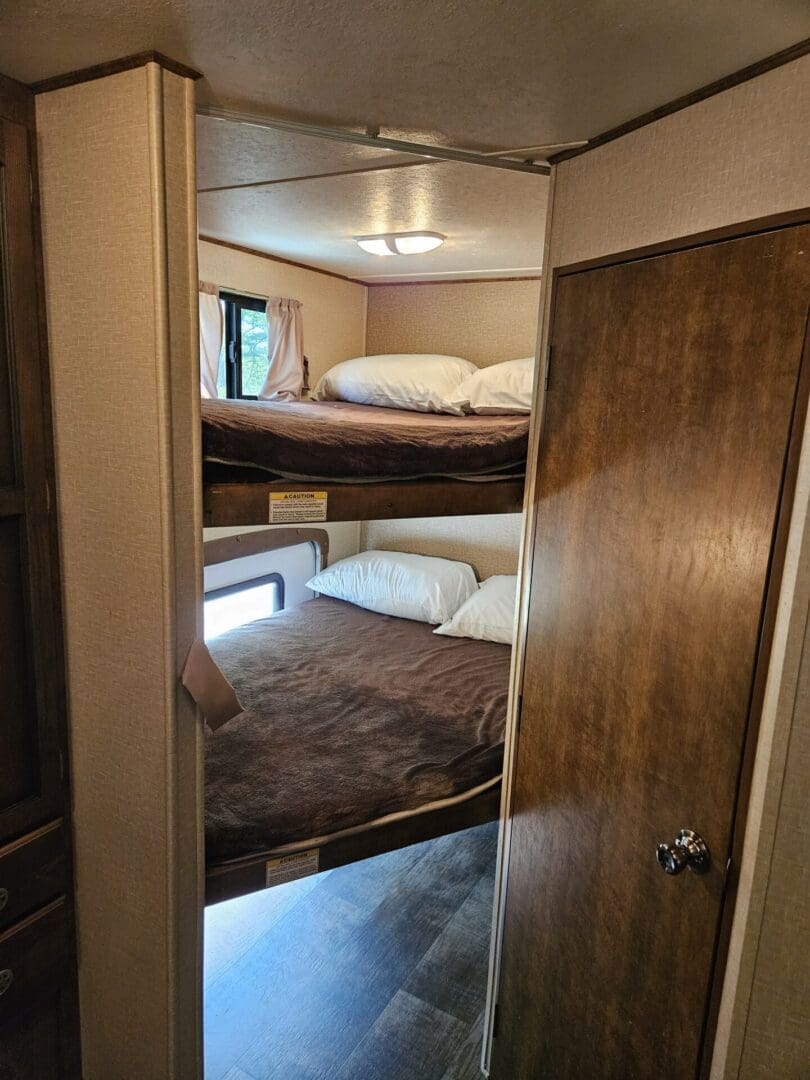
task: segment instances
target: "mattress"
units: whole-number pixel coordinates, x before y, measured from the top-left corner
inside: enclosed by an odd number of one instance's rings
[[[276,402],[204,400],[202,404],[202,441],[204,462],[219,464],[211,480],[257,479],[239,469],[263,470],[261,479],[316,480],[349,482],[433,477],[496,478],[503,474],[521,475],[526,465],[529,417],[518,415],[461,417],[374,407],[343,402]]]
[[[456,801],[496,783],[501,775],[511,649],[508,645],[436,636],[428,624],[377,614],[333,598],[315,598],[287,611],[231,631],[207,643],[214,659],[236,690],[245,711],[206,737],[206,850],[209,864],[367,827],[390,815],[411,815],[443,801]]]

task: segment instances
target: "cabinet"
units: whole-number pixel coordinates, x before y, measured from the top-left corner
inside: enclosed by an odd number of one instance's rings
[[[74,926],[72,898],[64,674],[46,340],[39,254],[33,96],[23,87],[0,76],[0,684],[4,694],[0,716],[0,1080],[65,1080],[80,1076]]]

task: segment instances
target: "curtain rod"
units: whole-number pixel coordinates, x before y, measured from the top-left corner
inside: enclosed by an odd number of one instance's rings
[[[548,165],[516,160],[501,155],[521,153],[549,154],[586,145],[586,141],[579,141],[526,148],[520,151],[509,150],[483,153],[427,144],[422,144],[337,128],[284,120],[202,104],[197,106],[197,114],[235,123],[283,131],[288,133],[316,137],[419,156],[429,159],[453,161],[537,175],[548,175],[551,169]]]

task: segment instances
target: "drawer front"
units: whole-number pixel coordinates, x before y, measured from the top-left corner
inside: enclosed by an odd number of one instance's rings
[[[67,891],[67,875],[64,827],[59,819],[0,849],[0,932],[30,913]]]
[[[31,1007],[47,996],[51,996],[72,968],[68,918],[64,898],[60,898],[0,935],[0,1026],[20,1011]]]

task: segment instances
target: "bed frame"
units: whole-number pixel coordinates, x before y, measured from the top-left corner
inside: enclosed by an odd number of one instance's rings
[[[338,867],[424,841],[493,821],[499,818],[501,782],[463,802],[413,815],[368,828],[355,834],[325,840],[319,844],[301,845],[300,855],[318,851],[317,872]],[[270,887],[267,883],[267,863],[287,853],[275,850],[260,852],[243,858],[206,866],[205,905],[212,904]],[[304,870],[298,877],[314,871]]]
[[[326,522],[448,516],[521,513],[523,507],[524,477],[507,476],[502,479],[475,482],[442,478],[357,483],[266,481],[223,482],[203,480],[203,523],[205,527],[268,525],[271,493],[326,491],[328,496]]]
[[[317,871],[334,868],[417,843],[496,820],[499,816],[501,787],[500,782],[468,799],[408,816],[387,820],[358,832],[339,835],[311,844],[295,845],[298,857],[310,853],[310,859],[300,858],[302,867],[314,864],[313,852],[317,851]],[[309,542],[315,551],[317,572],[328,564],[329,535],[323,528],[274,528],[205,542],[203,546],[203,565],[208,566]],[[289,853],[282,849],[264,850],[241,858],[206,865],[205,904],[212,904],[269,887],[267,881],[267,863]],[[315,871],[305,868],[297,875],[293,869],[290,879]]]

